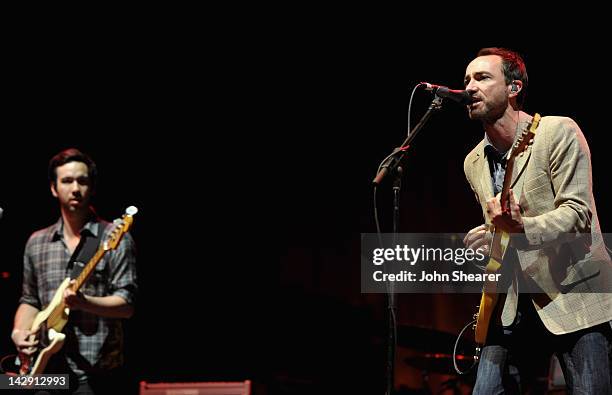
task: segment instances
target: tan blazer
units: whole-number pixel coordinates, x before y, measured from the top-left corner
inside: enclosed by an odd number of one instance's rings
[[[612,264],[602,239],[593,195],[590,153],[587,143],[579,127],[571,118],[550,116],[542,118],[533,142],[522,157],[516,157],[512,188],[521,208],[526,235],[513,238],[511,245],[516,248],[519,261],[514,276],[522,275],[525,280],[521,284],[529,284],[528,292],[544,325],[554,334],[569,333],[612,320]],[[486,210],[486,200],[493,196],[491,176],[482,140],[467,156],[463,165],[467,179],[481,206],[486,223],[490,223]],[[518,277],[507,279],[502,289],[507,291],[501,317],[503,326],[510,326],[516,315],[519,287]]]

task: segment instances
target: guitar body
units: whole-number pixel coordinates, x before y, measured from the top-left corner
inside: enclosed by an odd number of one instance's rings
[[[69,308],[65,306],[63,299],[63,295],[69,284],[71,278],[66,278],[58,288],[55,293],[49,305],[35,316],[31,329],[33,333],[27,340],[34,340],[38,334],[40,334],[39,341],[42,341],[44,348],[41,349],[36,357],[34,365],[32,367],[32,357],[26,360],[21,362],[20,374],[41,374],[44,370],[50,357],[59,351],[63,345],[65,339],[65,335],[61,331],[67,323],[69,314]],[[44,341],[48,338],[48,344]],[[39,333],[44,331],[46,333]]]
[[[475,361],[479,359],[480,353],[486,342],[488,332],[493,316],[493,312],[498,301],[499,297],[496,282],[486,280],[484,284],[480,304],[478,307],[478,311],[475,315],[476,323],[474,326],[475,334],[476,351],[474,357]],[[521,155],[532,142],[541,118],[539,114],[535,114],[531,122],[514,145],[507,160],[503,186],[500,195],[500,200],[503,211],[509,215],[510,211],[509,204],[509,194],[514,166],[514,160],[517,155]],[[487,274],[495,274],[501,269],[504,256],[510,242],[510,235],[505,231],[494,229],[492,242],[490,248],[490,256],[485,270]]]
[[[497,286],[496,282],[486,281],[484,285],[478,312],[477,315],[477,321],[475,331],[475,340],[480,350],[485,343],[493,312],[498,300]],[[508,233],[502,231],[494,233],[490,258],[485,269],[487,274],[494,274],[498,272],[502,265],[503,258],[510,241],[510,237]]]
[[[42,374],[46,367],[51,356],[59,351],[62,347],[64,343],[66,335],[60,332],[56,332],[54,329],[50,329],[47,334],[50,340],[50,344],[46,347],[40,351],[38,355],[34,365],[30,371],[24,373],[20,368],[20,374],[29,374],[27,375]]]

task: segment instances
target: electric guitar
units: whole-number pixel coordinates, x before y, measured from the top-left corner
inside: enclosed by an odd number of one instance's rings
[[[135,206],[129,206],[122,218],[114,220],[114,228],[109,235],[83,269],[76,279],[74,284],[70,285],[71,278],[66,278],[57,289],[49,305],[35,316],[31,328],[32,333],[27,339],[31,341],[36,340],[38,335],[39,349],[35,354],[28,356],[20,355],[20,364],[19,375],[25,375],[40,374],[44,371],[51,356],[59,351],[63,346],[66,336],[61,332],[68,321],[70,310],[65,304],[63,298],[64,291],[70,287],[76,293],[87,280],[102,257],[111,249],[116,249],[122,237],[129,229],[133,222],[133,216],[139,211]]]
[[[474,357],[475,362],[479,359],[480,353],[486,341],[488,331],[493,311],[498,301],[497,282],[487,280],[484,284],[480,304],[478,307],[478,312],[474,315],[477,323],[474,325],[475,335],[476,351]],[[525,127],[520,137],[513,146],[506,163],[506,168],[503,185],[500,197],[500,201],[502,209],[505,213],[510,214],[509,193],[513,174],[515,158],[523,153],[532,142],[541,118],[539,114],[536,113],[531,122]],[[493,236],[489,251],[490,253],[486,269],[486,274],[495,274],[501,267],[504,256],[510,241],[510,236],[507,232],[495,229],[493,225]],[[493,276],[485,276],[489,278]]]

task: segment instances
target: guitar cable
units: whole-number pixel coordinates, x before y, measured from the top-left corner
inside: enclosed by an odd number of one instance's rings
[[[1,358],[0,359],[0,374],[6,374],[11,375],[16,373],[10,371],[10,370],[5,369],[4,366],[6,362],[8,359],[12,358],[16,359],[18,356],[18,354],[8,354]]]
[[[460,341],[465,331],[472,326],[477,323],[477,319],[474,319],[467,324],[466,324],[457,337],[453,349],[453,365],[455,370],[459,375],[463,375],[467,374],[472,371],[472,370],[478,363],[478,359],[474,358],[471,366],[466,369],[462,371],[457,364],[457,349]],[[486,271],[486,267],[478,265],[473,263],[474,266],[482,271]],[[492,248],[492,238],[489,245],[489,252]],[[486,230],[489,231],[489,229]]]
[[[478,361],[475,357],[471,366],[465,370],[460,370],[457,364],[457,349],[459,342],[465,331],[477,322],[476,318],[467,324],[461,331],[458,336],[453,349],[453,363],[455,371],[460,375],[464,375],[470,372],[477,365]]]

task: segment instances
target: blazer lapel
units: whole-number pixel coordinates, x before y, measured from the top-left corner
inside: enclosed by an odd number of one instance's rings
[[[515,193],[515,197],[520,198],[524,181],[524,177],[522,175],[529,160],[531,153],[531,146],[527,146],[526,150],[522,155],[518,155],[515,159],[513,175],[512,176],[511,187]]]
[[[490,199],[493,195],[493,188],[491,174],[488,162],[485,156],[484,151],[484,143],[482,143],[478,151],[477,156],[474,162],[474,167],[476,171],[475,177],[479,180],[482,194],[480,195],[484,197],[484,199],[481,203],[484,212],[486,209],[486,200]]]

